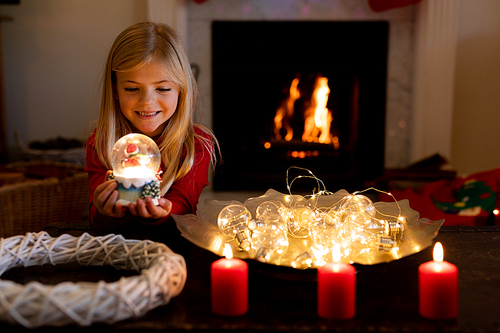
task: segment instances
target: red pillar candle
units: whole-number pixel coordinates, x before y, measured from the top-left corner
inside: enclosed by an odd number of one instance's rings
[[[424,263],[419,266],[419,309],[421,316],[431,319],[455,319],[458,315],[458,270],[456,266],[443,260],[443,249],[441,243],[437,242],[434,248],[433,254],[434,260]]]
[[[333,253],[335,257],[333,263],[329,263],[323,266],[318,269],[317,302],[317,310],[320,317],[331,319],[352,319],[355,314],[356,269],[351,265],[340,262],[340,252],[337,247],[338,254]]]
[[[224,251],[225,258],[220,259],[212,263],[211,268],[211,297],[212,313],[223,316],[237,316],[245,314],[248,310],[248,264],[242,260],[236,258],[232,258],[232,251],[230,245],[226,244]]]

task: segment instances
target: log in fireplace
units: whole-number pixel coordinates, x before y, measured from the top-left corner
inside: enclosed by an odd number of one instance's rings
[[[223,162],[216,170],[213,181],[213,190],[266,190],[270,188],[286,192],[286,172],[291,167],[307,168],[323,181],[328,190],[358,189],[368,180],[375,178],[383,172],[384,163],[386,91],[388,39],[389,22],[380,21],[214,21],[212,25],[213,129],[220,142]]]

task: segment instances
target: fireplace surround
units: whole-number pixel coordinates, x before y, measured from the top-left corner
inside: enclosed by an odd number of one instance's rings
[[[213,180],[213,190],[269,189],[286,190],[286,173],[288,168],[294,166],[311,170],[331,190],[343,188],[361,188],[364,182],[380,175],[384,168],[387,68],[389,23],[385,21],[213,21],[212,26],[212,49],[213,129],[221,145],[223,162],[216,170]],[[326,107],[331,116],[330,137],[335,140],[326,143],[303,140],[306,106],[310,105],[314,82],[317,77],[327,78],[328,88]],[[286,140],[276,134],[274,119],[281,104],[289,98],[291,83],[296,77],[299,81],[300,98],[293,101],[294,109],[293,116],[289,119],[294,135]]]

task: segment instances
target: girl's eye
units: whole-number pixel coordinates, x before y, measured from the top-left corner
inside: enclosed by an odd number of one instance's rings
[[[135,92],[139,90],[138,88],[128,87],[130,88],[124,88],[125,91],[130,92]]]
[[[156,89],[160,92],[167,92],[171,90],[170,88],[158,88]]]

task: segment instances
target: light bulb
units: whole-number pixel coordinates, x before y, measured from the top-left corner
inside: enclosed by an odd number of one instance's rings
[[[273,221],[280,224],[285,224],[289,217],[289,210],[281,202],[277,200],[271,201],[266,201],[262,203],[257,207],[256,212],[256,219],[264,221]]]
[[[373,218],[367,218],[361,223],[354,223],[353,220],[342,225],[342,232],[345,239],[349,240],[351,249],[351,256],[354,258],[360,255],[370,255],[377,252],[384,251],[390,251],[395,245],[394,238],[388,235],[388,225],[386,221]]]
[[[342,212],[347,215],[351,215],[353,214],[360,215],[375,216],[376,210],[372,200],[363,195],[357,194],[355,195],[350,195],[345,198],[346,200],[341,207]]]
[[[350,245],[350,256],[354,258],[360,255],[366,255],[381,251],[389,251],[396,245],[393,237],[390,233],[390,225],[386,220],[376,218],[377,211],[373,203],[367,196],[359,195],[350,195],[346,197],[346,201],[340,206],[341,222],[341,234],[343,238],[349,241]],[[393,227],[395,233],[398,227]]]
[[[115,143],[111,155],[111,163],[113,170],[113,176],[118,184],[119,198],[118,202],[122,204],[135,203],[138,198],[152,197],[157,206],[160,195],[159,187],[160,183],[158,172],[159,173],[161,161],[161,155],[157,145],[152,139],[145,135],[137,133],[133,133],[124,136]]]
[[[248,222],[252,220],[251,214],[245,206],[238,204],[232,204],[224,207],[220,212],[218,216],[218,225],[220,232],[230,239],[235,239],[240,248],[246,251],[250,250],[251,246],[248,239],[247,230]]]
[[[310,237],[312,238],[313,242],[311,249],[315,259],[315,266],[323,266],[331,255],[331,249],[333,245],[339,241],[340,219],[336,212],[321,212],[317,213],[322,217],[311,225],[310,230]]]
[[[252,249],[256,251],[255,259],[265,263],[270,263],[274,261],[287,250],[289,244],[288,239],[287,232],[283,225],[269,220],[265,221],[259,219],[256,223],[254,228],[251,233],[251,243]]]
[[[289,233],[296,238],[304,238],[309,237],[311,225],[322,219],[322,215],[317,206],[319,195],[311,195],[309,196],[295,196],[290,204],[288,227]]]
[[[248,224],[248,230],[252,231],[259,227],[263,227],[265,223],[270,222],[274,222],[278,224],[283,228],[285,224],[285,220],[289,219],[288,214],[288,210],[280,201],[274,200],[272,201],[266,201],[262,203],[257,207],[256,212],[256,218],[249,221]]]
[[[309,230],[311,225],[316,222],[317,215],[315,211],[309,207],[302,205],[297,205],[290,209],[290,218],[288,224],[288,229],[291,235],[296,238],[304,238],[309,236]]]

